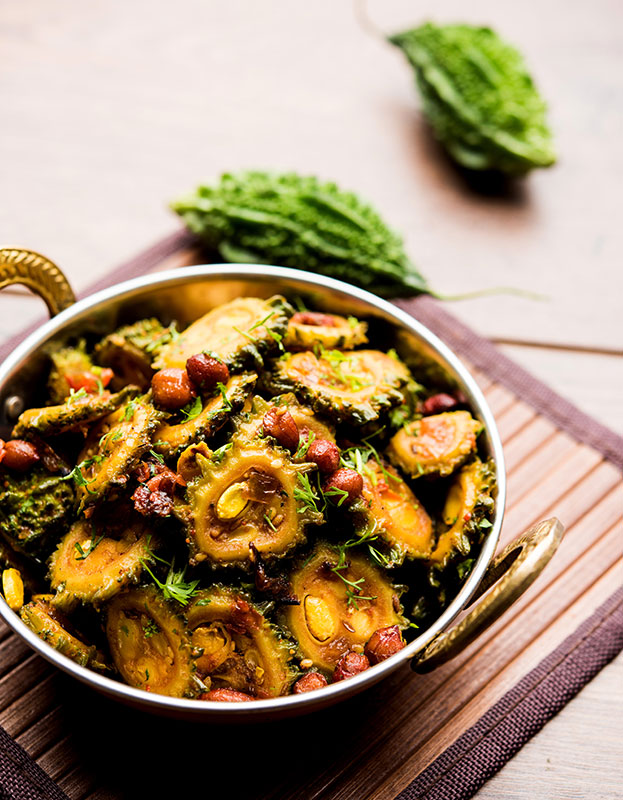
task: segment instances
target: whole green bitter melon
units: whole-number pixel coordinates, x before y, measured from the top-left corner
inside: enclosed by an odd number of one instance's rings
[[[429,22],[419,27],[390,37],[389,41],[401,48],[416,72],[416,80],[422,96],[424,113],[432,126],[436,136],[455,160],[467,168],[480,170],[493,169],[512,174],[524,173],[535,167],[545,167],[554,163],[556,157],[545,116],[546,106],[537,89],[520,53],[489,28],[459,24],[439,26]]]
[[[322,183],[313,177],[306,177],[291,173],[283,174],[249,171],[236,174],[225,173],[215,186],[202,185],[190,196],[172,204],[172,208],[181,216],[190,230],[199,235],[227,261],[250,263],[265,263],[304,269],[347,281],[385,296],[410,295],[430,292],[426,281],[407,258],[401,238],[389,229],[375,211],[353,194],[341,190],[333,183]]]

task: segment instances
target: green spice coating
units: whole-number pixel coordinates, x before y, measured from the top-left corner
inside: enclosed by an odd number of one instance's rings
[[[416,72],[416,80],[422,95],[424,112],[437,137],[456,161],[467,168],[480,170],[495,169],[511,174],[522,174],[533,168],[550,166],[555,160],[552,138],[545,119],[546,106],[526,68],[523,58],[517,50],[503,41],[491,29],[460,24],[443,26],[427,23],[419,27],[390,37],[390,42],[401,48]]]
[[[36,556],[46,556],[56,543],[59,535],[69,527],[73,513],[75,493],[72,485],[57,475],[52,475],[42,470],[36,469],[26,475],[3,474],[0,489],[0,530],[9,543],[20,552]]]
[[[389,229],[375,211],[353,194],[342,191],[333,183],[320,183],[315,177],[304,177],[294,173],[278,174],[250,171],[237,174],[223,174],[216,186],[201,186],[190,196],[171,205],[191,231],[199,235],[227,261],[250,263],[266,263],[308,270],[350,282],[384,296],[407,295],[430,292],[426,282],[406,256],[401,239]]]

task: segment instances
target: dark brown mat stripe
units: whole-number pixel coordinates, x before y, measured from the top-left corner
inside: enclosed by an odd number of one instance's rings
[[[623,649],[623,588],[617,592],[588,620],[571,636],[496,704],[449,748],[405,790],[398,796],[397,800],[468,800],[493,775],[609,662]]]
[[[474,644],[452,662],[424,677],[403,670],[354,700],[323,713],[289,722],[287,738],[280,723],[253,727],[243,738],[251,737],[253,748],[245,748],[245,768],[241,771],[239,750],[230,744],[240,731],[164,720],[152,718],[107,702],[60,674],[36,656],[0,622],[0,722],[74,800],[161,795],[168,789],[205,790],[205,776],[186,769],[182,786],[177,775],[168,787],[158,769],[141,769],[134,777],[125,778],[129,752],[133,764],[200,763],[209,745],[210,759],[224,774],[236,774],[236,785],[228,789],[229,798],[254,796],[258,800],[349,800],[354,797],[371,800],[468,798],[623,646],[622,636],[612,635],[612,618],[620,627],[623,542],[621,531],[623,440],[580,412],[447,313],[438,302],[424,297],[398,303],[444,339],[472,368],[495,413],[507,458],[509,497],[503,540],[513,538],[536,519],[559,514],[568,530],[557,557],[525,596]],[[193,250],[193,238],[179,231],[97,282],[88,293],[150,271],[207,261]],[[278,740],[280,749],[278,771],[266,769]],[[0,358],[13,349],[24,333],[0,347]],[[586,645],[600,657],[584,659]]]

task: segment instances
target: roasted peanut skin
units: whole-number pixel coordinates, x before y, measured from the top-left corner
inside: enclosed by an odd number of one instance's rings
[[[340,658],[336,665],[333,675],[333,682],[340,681],[354,676],[364,671],[369,668],[370,663],[366,655],[347,650]]]
[[[324,484],[323,489],[325,493],[330,490],[334,489],[340,492],[346,492],[347,496],[336,496],[332,498],[338,506],[347,505],[353,502],[361,493],[363,489],[363,478],[357,471],[349,468],[340,468],[330,474]]]
[[[310,444],[305,456],[306,460],[316,463],[320,472],[329,473],[336,471],[338,469],[340,461],[340,452],[337,446],[331,441],[324,439],[316,439]]]
[[[190,379],[194,385],[204,391],[209,391],[217,387],[218,382],[224,384],[229,380],[229,370],[226,364],[218,359],[203,353],[192,355],[186,362],[186,370]]]
[[[151,382],[151,386],[154,403],[158,406],[167,410],[177,410],[188,404],[195,395],[194,388],[185,369],[177,368],[166,368],[155,373]]]
[[[444,393],[441,393],[431,396],[424,401],[422,405],[422,413],[425,415],[432,415],[448,411],[454,408],[458,405],[457,399],[451,395]]]
[[[328,685],[328,681],[321,673],[315,672],[309,672],[304,675],[294,684],[293,691],[294,694],[300,694],[316,690]]]
[[[374,633],[366,644],[364,649],[364,653],[372,666],[392,656],[406,646],[400,630],[398,626],[394,625],[379,629]]]
[[[251,701],[253,698],[249,695],[243,692],[231,689],[223,688],[219,688],[201,694],[198,698],[200,700],[227,702],[236,702]]]
[[[330,327],[336,327],[336,323],[333,316],[317,312],[302,311],[304,312],[296,312],[291,318],[293,322],[304,325]]]
[[[263,427],[264,433],[274,437],[280,445],[292,451],[297,450],[299,443],[299,432],[298,427],[292,416],[285,408],[273,407],[263,416]]]
[[[0,446],[0,461],[4,467],[17,472],[25,472],[41,459],[35,445],[24,440],[16,439],[3,442]]]

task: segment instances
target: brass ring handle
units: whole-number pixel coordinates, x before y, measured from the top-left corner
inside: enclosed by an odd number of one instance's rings
[[[551,518],[535,525],[503,549],[489,567],[480,585],[476,599],[491,590],[454,628],[435,637],[426,648],[411,660],[411,668],[418,673],[428,672],[457,655],[482,632],[501,616],[516,599],[530,586],[553,556],[562,538],[564,527],[557,518]]]
[[[45,301],[51,316],[54,316],[71,305],[77,300],[67,279],[61,270],[51,261],[44,256],[34,251],[20,248],[0,248],[0,290],[9,285],[18,284],[25,285]]]

